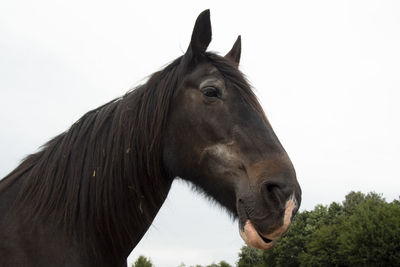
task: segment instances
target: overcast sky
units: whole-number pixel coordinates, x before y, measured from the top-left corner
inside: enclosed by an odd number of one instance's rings
[[[224,54],[229,50],[238,35],[242,34],[242,53],[241,68],[254,87],[274,129],[293,161],[303,193],[302,209],[312,209],[317,203],[328,204],[333,201],[341,202],[350,190],[376,191],[391,201],[400,195],[399,154],[400,138],[400,1],[246,1],[198,1],[134,1],[34,1],[2,0],[0,7],[0,178],[17,166],[19,161],[53,136],[65,130],[85,112],[123,94],[129,89],[141,83],[149,75],[182,54],[186,50],[197,14],[210,7],[213,30],[213,40],[209,49]],[[141,254],[151,258],[156,267],[177,267],[180,263],[204,265],[225,260],[234,265],[243,242],[239,237],[237,226],[218,206],[209,203],[183,183],[175,182],[169,196],[151,228],[129,258],[130,263]]]

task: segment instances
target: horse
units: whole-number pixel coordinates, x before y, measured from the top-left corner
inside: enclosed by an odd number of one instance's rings
[[[188,48],[185,53],[161,70],[152,74],[148,81],[122,96],[86,113],[67,130],[46,143],[39,151],[26,157],[19,166],[6,176],[0,183],[0,266],[126,266],[126,259],[148,229],[167,196],[174,178],[190,181],[194,186],[219,204],[238,221],[240,235],[248,245],[261,249],[270,249],[288,229],[301,203],[301,191],[292,163],[269,123],[251,87],[239,69],[241,50],[241,37],[239,36],[230,51],[224,56],[206,51],[212,36],[209,10],[205,10],[197,17]]]

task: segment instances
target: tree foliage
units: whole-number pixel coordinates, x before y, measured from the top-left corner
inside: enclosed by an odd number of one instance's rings
[[[203,266],[206,267],[233,267],[230,264],[225,261],[220,261],[220,263],[216,264],[217,263],[213,263],[209,265]],[[183,263],[178,266],[179,267],[185,267],[187,266]],[[189,266],[192,267],[204,267],[200,265],[196,265],[194,266]]]
[[[273,249],[264,252],[244,246],[239,254],[238,267],[295,266],[400,266],[400,201],[394,201],[388,204],[381,195],[374,193],[364,194],[360,192],[350,192],[342,203],[333,202],[328,206],[318,205],[311,211],[304,211],[297,214],[290,230],[278,243]]]
[[[141,255],[142,256],[139,256],[137,260],[136,260],[132,266],[133,267],[154,267],[154,265],[152,263],[150,258],[147,258]]]
[[[249,267],[262,266],[263,260],[263,258],[262,251],[248,246],[245,246],[241,248],[241,252],[239,254],[239,260],[237,264],[238,267]]]
[[[232,267],[231,265],[224,261],[221,261],[219,264],[213,263],[209,265],[205,266],[206,267]]]

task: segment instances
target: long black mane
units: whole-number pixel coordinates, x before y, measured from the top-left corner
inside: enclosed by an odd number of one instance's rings
[[[175,90],[187,72],[183,66],[181,56],[162,70],[153,74],[147,83],[108,103],[85,114],[65,132],[57,136],[42,147],[40,151],[27,157],[23,162],[0,183],[0,188],[12,183],[24,176],[24,182],[11,210],[24,213],[25,220],[31,224],[38,222],[51,222],[81,240],[87,240],[94,236],[102,240],[106,250],[117,250],[126,242],[134,243],[138,241],[133,229],[147,224],[153,220],[153,211],[159,209],[167,194],[173,178],[163,166],[163,134],[167,124],[168,113]],[[263,114],[254,94],[242,74],[227,60],[215,54],[206,53],[205,60],[213,64],[228,81],[233,83],[244,99]],[[119,229],[116,232],[109,229]]]

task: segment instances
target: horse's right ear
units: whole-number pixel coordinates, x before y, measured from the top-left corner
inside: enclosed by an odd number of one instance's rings
[[[210,17],[210,10],[208,9],[200,13],[196,21],[192,34],[191,41],[187,50],[185,54],[185,59],[190,61],[194,59],[194,60],[198,59],[204,55],[207,48],[211,40],[212,35]]]

